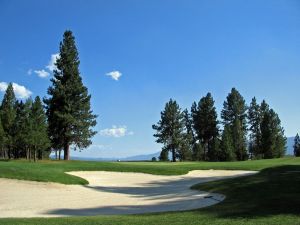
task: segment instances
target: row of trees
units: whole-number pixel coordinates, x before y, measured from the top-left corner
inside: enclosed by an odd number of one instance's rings
[[[34,101],[31,98],[27,99],[25,103],[21,101],[16,100],[12,84],[10,83],[3,98],[0,110],[0,158],[26,158],[30,160],[42,159],[44,156],[48,157],[50,150],[50,142],[47,131],[47,119],[40,98],[37,96]]]
[[[91,138],[96,132],[92,130],[96,123],[96,117],[93,113],[90,106],[90,101],[91,97],[88,93],[87,88],[83,85],[79,70],[80,63],[77,49],[75,43],[75,39],[71,31],[66,31],[60,44],[60,54],[55,64],[57,68],[53,73],[52,84],[48,89],[48,98],[44,98],[45,107],[38,96],[34,101],[28,99],[25,103],[16,100],[14,93],[12,84],[9,85],[4,96],[0,110],[0,157],[5,158],[16,158],[41,159],[45,156],[49,156],[51,151],[59,152],[59,158],[62,149],[64,152],[64,159],[69,161],[70,155],[70,146],[81,149],[88,147],[91,143]]]
[[[168,160],[169,151],[172,156],[172,161],[180,160],[213,161],[223,161],[246,160],[250,157],[256,159],[282,157],[285,153],[286,138],[279,118],[273,109],[264,101],[259,105],[254,96],[249,107],[246,104],[244,99],[236,89],[232,88],[225,101],[221,113],[221,121],[218,121],[218,117],[214,103],[213,96],[209,93],[200,99],[199,103],[193,102],[190,112],[186,109],[182,111],[176,101],[170,99],[161,113],[161,118],[158,123],[152,126],[156,132],[154,136],[157,142],[163,144],[160,160]],[[220,130],[220,124],[223,124],[223,131]]]

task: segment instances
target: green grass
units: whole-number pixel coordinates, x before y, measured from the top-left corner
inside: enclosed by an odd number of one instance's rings
[[[192,188],[226,194],[226,200],[214,206],[196,210],[183,212],[158,213],[139,215],[113,216],[73,217],[58,218],[0,219],[0,225],[13,224],[30,224],[63,225],[70,224],[74,225],[79,224],[85,225],[102,224],[170,224],[174,225],[185,224],[237,225],[244,224],[250,225],[269,224],[300,225],[300,158],[284,158],[282,159],[240,162],[224,163],[109,163],[85,162],[53,162],[27,163],[22,161],[0,162],[0,176],[10,168],[16,170],[10,170],[10,176],[17,178],[16,173],[23,168],[24,170],[18,178],[22,179],[25,177],[30,179],[33,174],[35,180],[43,180],[42,175],[54,173],[49,180],[64,183],[63,178],[63,171],[82,170],[101,170],[120,171],[143,172],[155,174],[182,174],[194,169],[233,169],[262,170],[257,174],[252,176],[216,181],[193,186]],[[82,183],[83,181],[71,176],[65,176],[69,183]],[[25,171],[32,171],[28,176]]]
[[[259,170],[270,167],[285,165],[300,165],[300,158],[286,157],[288,158],[284,158],[265,160],[258,160],[239,162],[180,162],[175,163],[167,162],[95,162],[73,161],[66,162],[62,161],[41,161],[37,163],[32,163],[22,160],[4,161],[0,161],[0,178],[7,178],[38,181],[63,183],[64,184],[87,184],[87,181],[81,178],[63,173],[69,171],[110,171],[133,172],[139,172],[152,174],[169,175],[178,175],[185,174],[192,170],[207,169],[244,170]]]

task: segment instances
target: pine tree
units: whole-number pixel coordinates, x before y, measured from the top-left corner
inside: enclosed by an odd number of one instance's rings
[[[231,129],[229,125],[225,125],[222,135],[221,144],[220,143],[221,148],[220,157],[220,161],[233,161],[236,159],[234,145],[233,147],[233,142],[232,138]]]
[[[261,132],[260,128],[261,120],[261,112],[260,107],[257,103],[256,98],[254,97],[251,102],[248,111],[248,120],[250,133],[249,152],[251,156],[251,158],[260,154],[260,149],[261,145],[260,140],[261,142]]]
[[[235,152],[235,153],[237,160],[245,160],[248,158],[247,151],[246,141],[246,137],[245,133],[246,133],[245,129],[241,123],[242,122],[238,119],[234,120],[234,123],[232,127],[232,139],[234,144]]]
[[[299,157],[300,155],[300,138],[298,134],[299,133],[297,133],[294,139],[294,146],[293,144],[294,152],[294,156]]]
[[[196,107],[196,103],[193,103],[191,110],[193,121],[194,129],[197,135],[198,141],[203,144],[204,148],[203,155],[204,160],[214,160],[215,154],[219,150],[212,147],[217,146],[213,144],[216,140],[219,133],[216,109],[214,105],[214,101],[211,95],[211,93],[207,93],[206,97],[202,97]]]
[[[5,149],[6,153],[4,154],[10,158],[13,156],[13,152],[12,152],[14,144],[13,142],[14,134],[14,126],[16,114],[16,111],[15,106],[16,100],[14,92],[12,83],[10,83],[7,88],[3,98],[0,110],[1,110],[1,118],[3,129],[5,133],[5,140],[6,138]]]
[[[192,160],[197,161],[202,161],[204,160],[203,155],[204,157],[204,149],[202,143],[201,143],[198,141],[197,140],[193,146],[192,153]]]
[[[156,134],[153,136],[157,138],[156,142],[158,143],[162,143],[164,145],[163,149],[168,149],[168,151],[171,151],[172,155],[172,161],[175,162],[178,154],[179,148],[180,148],[184,130],[184,123],[183,114],[177,102],[170,99],[171,100],[167,103],[166,103],[164,111],[161,112],[161,118],[157,124],[152,126],[153,129],[156,130]]]
[[[64,159],[69,161],[69,151],[70,145],[74,145],[75,147],[80,149],[88,147],[91,143],[91,138],[97,133],[90,128],[96,126],[96,117],[91,110],[90,103],[90,96],[86,87],[83,85],[79,70],[79,65],[80,63],[74,37],[71,31],[66,31],[64,34],[63,40],[60,44],[60,55],[56,62],[57,70],[54,70],[54,77],[52,80],[52,86],[50,86],[48,90],[49,98],[44,100],[47,106],[47,113],[49,124],[49,131],[52,144],[55,149],[64,148]]]
[[[168,157],[169,153],[169,150],[165,148],[163,148],[160,154],[159,159],[161,161],[168,161],[169,159],[169,155]]]
[[[38,95],[32,105],[31,114],[30,112],[31,124],[31,147],[33,151],[33,157],[35,162],[37,158],[38,158],[42,159],[43,153],[43,152],[48,151],[47,150],[50,145],[50,141],[48,137],[47,130],[47,120],[45,112],[44,112],[42,103]]]
[[[223,121],[224,126],[229,126],[230,132],[232,136],[233,145],[235,150],[235,154],[238,160],[245,160],[248,158],[246,146],[246,135],[247,131],[246,120],[247,115],[246,113],[247,107],[244,99],[238,91],[233,87],[231,91],[228,95],[226,100],[223,105],[223,109],[221,113],[221,117]]]
[[[192,150],[195,142],[193,130],[192,125],[192,121],[191,116],[186,108],[183,112],[183,117],[185,129],[185,131],[182,136],[182,140],[180,142],[180,146],[178,154],[178,158],[182,161],[191,160],[192,158]]]
[[[33,156],[31,146],[33,135],[33,128],[34,130],[33,124],[34,122],[32,117],[31,116],[32,112],[32,108],[33,102],[31,98],[28,98],[25,103],[24,106],[23,114],[20,126],[20,132],[22,140],[23,146],[25,149],[26,159],[31,160]]]
[[[21,101],[16,101],[15,108],[16,106],[16,116],[13,128],[14,130],[14,141],[13,139],[14,145],[14,157],[17,158],[22,157],[24,158],[26,154],[25,144],[26,138],[25,139],[26,125],[24,124],[25,112],[24,114],[25,110],[24,103]]]
[[[272,158],[281,157],[285,155],[286,138],[284,135],[284,131],[282,127],[281,126],[281,122],[278,116],[273,109],[268,109],[270,110],[265,110],[265,111],[262,118],[261,127],[261,137],[262,135],[261,144],[261,149],[263,158]]]
[[[5,154],[4,147],[5,149],[6,140],[5,133],[2,125],[1,118],[0,121],[0,157],[4,159],[6,157]]]

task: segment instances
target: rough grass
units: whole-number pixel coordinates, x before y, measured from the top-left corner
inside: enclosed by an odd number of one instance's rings
[[[138,215],[114,216],[74,217],[55,218],[0,219],[0,225],[15,224],[28,224],[65,225],[70,224],[75,225],[80,224],[84,225],[105,224],[170,224],[175,225],[179,224],[238,225],[242,224],[253,225],[268,224],[300,225],[300,158],[283,158],[285,159],[266,160],[246,162],[220,163],[111,163],[73,162],[63,163],[65,162],[41,162],[36,164],[23,162],[0,162],[0,172],[2,177],[4,171],[15,168],[14,172],[10,172],[11,178],[16,177],[16,172],[22,169],[31,171],[31,167],[36,167],[30,175],[26,175],[25,171],[17,178],[22,179],[25,177],[30,179],[32,175],[41,179],[43,174],[58,173],[51,177],[52,181],[63,181],[63,171],[80,170],[100,170],[119,171],[142,172],[157,174],[181,174],[194,169],[234,169],[261,170],[261,172],[255,175],[211,182],[194,186],[191,188],[221,193],[227,196],[225,200],[217,205],[197,210],[182,212],[158,213]],[[80,183],[81,181],[67,176],[68,182]]]

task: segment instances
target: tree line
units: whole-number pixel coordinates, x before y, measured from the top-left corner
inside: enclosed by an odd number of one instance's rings
[[[70,30],[66,30],[63,36],[63,40],[60,44],[60,52],[55,64],[56,68],[53,72],[52,84],[48,89],[48,96],[42,100],[37,96],[34,101],[30,98],[23,102],[16,99],[14,92],[12,83],[9,84],[4,95],[0,109],[0,157],[7,159],[27,158],[35,161],[44,157],[49,157],[50,151],[55,151],[56,158],[60,159],[62,150],[64,153],[64,159],[69,161],[70,155],[70,147],[81,149],[88,147],[91,143],[91,138],[97,133],[92,129],[96,124],[96,117],[91,110],[90,101],[91,97],[88,93],[88,89],[83,85],[79,70],[79,56],[75,42],[75,38]]]
[[[284,156],[286,148],[286,138],[278,115],[264,100],[259,104],[254,96],[249,107],[240,93],[233,87],[223,104],[223,108],[221,112],[221,121],[218,120],[218,116],[214,104],[214,100],[210,92],[200,99],[198,103],[194,102],[191,107],[190,111],[186,109],[182,111],[176,100],[171,99],[166,104],[164,109],[161,113],[161,119],[152,127],[156,132],[154,135],[157,143],[164,144],[159,158],[162,162],[169,159],[169,152],[171,153],[172,161],[180,160],[181,161],[191,160],[196,161],[240,161],[249,159],[264,159],[275,158]],[[222,130],[219,126],[222,125]]]
[[[2,158],[26,158],[30,160],[42,159],[49,156],[50,148],[50,142],[47,131],[47,119],[44,111],[42,102],[38,96],[33,100],[29,97],[25,102],[16,100],[12,83],[10,83],[4,95],[0,109],[0,156]]]

